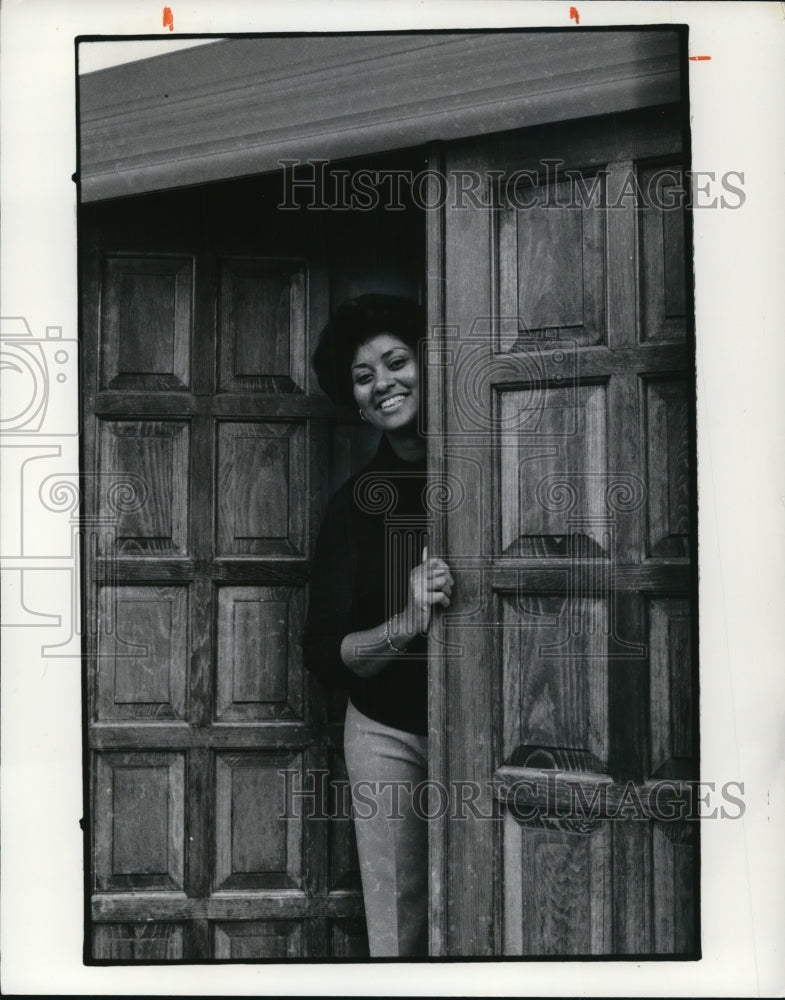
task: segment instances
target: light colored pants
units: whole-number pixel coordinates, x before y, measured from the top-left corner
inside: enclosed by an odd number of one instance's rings
[[[344,750],[349,781],[351,785],[355,828],[371,957],[427,956],[428,938],[428,826],[421,809],[414,810],[412,792],[428,779],[427,738],[389,727],[370,719],[358,711],[349,700],[344,731]],[[414,806],[419,802],[415,791]]]

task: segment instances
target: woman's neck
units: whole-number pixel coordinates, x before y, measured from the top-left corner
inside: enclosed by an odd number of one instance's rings
[[[426,456],[426,441],[413,429],[408,429],[397,431],[387,432],[386,436],[394,453],[403,461],[414,463],[423,460]]]

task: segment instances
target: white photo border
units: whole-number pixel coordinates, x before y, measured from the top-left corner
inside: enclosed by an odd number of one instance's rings
[[[785,5],[778,3],[584,3],[574,5],[582,26],[688,24],[690,57],[689,70],[693,171],[743,172],[745,200],[740,209],[694,211],[700,580],[701,776],[705,780],[744,782],[745,815],[739,820],[702,823],[702,957],[701,961],[466,962],[407,965],[327,964],[100,967],[83,965],[82,698],[79,659],[42,657],[39,629],[4,622],[2,654],[2,768],[0,936],[5,994],[344,995],[379,993],[386,995],[782,995],[785,990],[785,864],[785,780],[783,558],[785,551],[785,397],[781,383],[785,370],[785,115]],[[59,326],[63,343],[77,338],[75,50],[76,36],[153,34],[169,40],[188,33],[570,26],[575,20],[570,3],[448,0],[349,2],[235,0],[171,2],[174,30],[164,27],[163,5],[147,0],[26,0],[17,0],[0,11],[0,249],[0,311],[4,317],[24,317],[36,338]],[[35,526],[36,512],[22,495],[24,464],[7,437],[2,447],[2,555],[18,553],[21,515]],[[78,470],[78,436],[74,432],[36,456],[56,473]],[[77,379],[69,379],[49,408],[62,428],[73,425],[78,410]],[[42,574],[21,602],[63,601],[52,575]],[[18,600],[19,576],[4,573],[4,608]],[[68,556],[70,536],[40,540],[44,544]]]

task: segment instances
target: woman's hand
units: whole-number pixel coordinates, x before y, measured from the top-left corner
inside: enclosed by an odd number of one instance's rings
[[[438,605],[446,608],[450,606],[450,598],[454,581],[448,566],[442,559],[434,557],[428,558],[427,545],[423,550],[422,561],[411,571],[409,579],[409,593],[407,605],[402,615],[409,628],[416,632],[426,633],[430,623],[433,605]]]
[[[445,562],[438,558],[427,558],[427,546],[423,551],[422,561],[411,571],[409,581],[409,595],[406,607],[391,619],[373,628],[349,634],[342,639],[340,652],[342,660],[347,667],[361,677],[371,677],[380,673],[397,654],[403,652],[416,635],[426,632],[429,627],[433,605],[449,607],[453,581],[449,568]]]

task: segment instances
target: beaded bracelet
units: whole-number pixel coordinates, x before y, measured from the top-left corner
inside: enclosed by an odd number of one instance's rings
[[[396,654],[400,654],[404,652],[404,650],[396,646],[392,641],[390,633],[393,618],[397,618],[399,616],[395,615],[390,619],[385,622],[384,638],[389,648]]]

